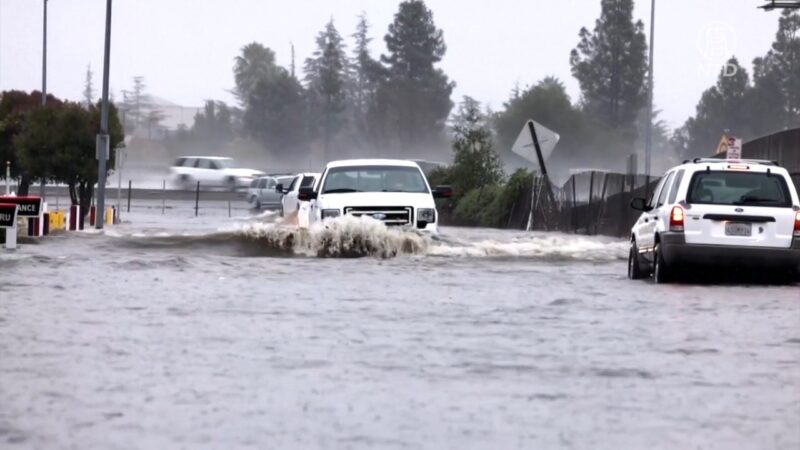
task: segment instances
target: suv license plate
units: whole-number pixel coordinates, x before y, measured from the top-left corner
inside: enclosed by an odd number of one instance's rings
[[[752,232],[752,225],[749,223],[743,223],[729,222],[725,224],[725,234],[728,236],[751,236]]]

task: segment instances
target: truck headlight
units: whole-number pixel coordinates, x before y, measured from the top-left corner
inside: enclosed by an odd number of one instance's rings
[[[339,217],[341,214],[339,209],[323,209],[321,212],[321,217],[322,219]]]
[[[436,220],[436,214],[435,209],[429,208],[421,208],[417,210],[417,220],[429,223],[434,223]]]

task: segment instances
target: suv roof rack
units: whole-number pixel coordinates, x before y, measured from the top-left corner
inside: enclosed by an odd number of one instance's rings
[[[779,163],[776,161],[765,160],[749,159],[742,159],[732,160],[717,158],[696,158],[689,160],[684,160],[682,164],[687,164],[692,163],[696,164],[703,163],[723,163],[730,162],[743,163],[764,165],[773,166],[779,166]]]

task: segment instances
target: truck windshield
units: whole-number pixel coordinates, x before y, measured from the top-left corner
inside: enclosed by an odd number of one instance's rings
[[[733,205],[769,206],[776,207],[791,207],[791,196],[785,178],[780,175],[770,175],[760,172],[711,171],[713,172],[699,172],[694,175],[689,188],[688,202],[700,204]]]
[[[420,170],[414,167],[390,166],[359,166],[357,167],[337,167],[329,169],[325,181],[322,193],[375,192],[396,192],[419,193],[429,193],[426,183]]]

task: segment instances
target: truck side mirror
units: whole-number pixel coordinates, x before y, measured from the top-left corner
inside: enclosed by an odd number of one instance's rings
[[[438,186],[433,189],[433,198],[451,198],[453,193],[451,186]]]
[[[630,207],[635,210],[642,211],[649,211],[650,209],[647,205],[647,200],[643,198],[633,198],[630,203]]]
[[[303,201],[309,201],[317,198],[317,192],[314,191],[313,187],[301,187],[298,192],[298,200]]]

